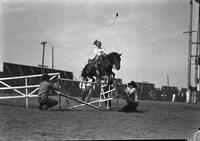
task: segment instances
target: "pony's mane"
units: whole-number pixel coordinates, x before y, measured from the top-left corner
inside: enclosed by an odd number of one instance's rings
[[[110,55],[119,54],[116,52],[112,52],[107,55]]]

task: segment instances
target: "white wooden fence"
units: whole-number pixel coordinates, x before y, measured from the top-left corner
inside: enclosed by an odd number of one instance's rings
[[[22,76],[12,77],[0,78],[0,84],[1,84],[5,87],[0,87],[0,91],[11,90],[15,91],[14,96],[13,93],[9,96],[3,96],[2,97],[0,93],[0,100],[5,99],[10,99],[25,98],[26,109],[27,107],[28,109],[29,99],[30,98],[37,97],[39,96],[35,93],[39,90],[39,84],[35,85],[29,85],[28,83],[28,79],[40,77],[44,74],[37,74],[39,75],[34,75]],[[64,96],[66,97],[79,102],[83,104],[81,104],[70,107],[73,108],[81,106],[88,105],[94,107],[96,106],[90,104],[94,103],[99,102],[99,108],[95,108],[98,109],[101,107],[101,103],[107,101],[111,100],[117,96],[113,96],[112,94],[115,90],[115,88],[111,89],[109,86],[109,90],[105,92],[103,91],[103,87],[107,85],[103,85],[103,84],[107,84],[107,82],[102,82],[104,83],[100,83],[101,85],[100,99],[95,101],[89,102],[90,103],[83,102],[79,100],[73,99],[69,96]],[[11,80],[13,82],[17,80],[20,79],[24,81],[24,85],[20,86],[12,86],[5,81]],[[58,73],[50,73],[47,75],[52,76],[50,79],[51,80],[56,76],[58,76],[60,79],[60,74]],[[68,81],[85,83],[89,83],[86,81],[80,81],[68,79],[62,79],[60,80]],[[60,95],[62,95],[58,93],[59,97],[59,106],[61,110],[61,99]],[[25,92],[19,91],[23,89],[25,90]],[[108,97],[105,97],[105,94],[108,94]],[[95,82],[89,82],[91,83],[98,84]],[[30,91],[30,88],[32,88],[32,91]],[[108,105],[106,105],[106,106],[108,110]],[[63,97],[64,94],[62,94]],[[3,93],[1,94],[3,95]]]
[[[26,108],[28,108],[28,98],[35,97],[37,97],[37,94],[34,94],[38,91],[39,87],[39,83],[38,85],[28,85],[28,78],[33,78],[40,77],[44,74],[40,74],[38,75],[19,76],[15,77],[0,78],[0,83],[6,87],[0,87],[0,91],[5,90],[12,90],[16,92],[16,96],[0,96],[0,100],[3,99],[12,99],[21,98],[25,98],[26,102]],[[20,79],[24,80],[24,85],[22,86],[12,86],[5,81],[10,80],[14,81],[18,79]],[[50,79],[50,80],[54,78],[56,76],[61,75],[58,73],[50,73],[47,75],[52,76]],[[32,88],[36,88],[30,92],[27,90],[29,89]],[[20,91],[19,89],[25,89],[25,93]]]

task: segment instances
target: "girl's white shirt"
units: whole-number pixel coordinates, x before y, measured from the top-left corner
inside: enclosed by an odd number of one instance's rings
[[[105,53],[105,50],[101,48],[99,48],[95,45],[93,45],[94,47],[94,54],[98,56],[103,55],[101,54]]]

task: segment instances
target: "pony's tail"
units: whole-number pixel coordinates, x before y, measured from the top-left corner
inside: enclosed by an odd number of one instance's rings
[[[81,76],[84,81],[86,78],[87,77],[85,68],[84,67],[81,73]]]

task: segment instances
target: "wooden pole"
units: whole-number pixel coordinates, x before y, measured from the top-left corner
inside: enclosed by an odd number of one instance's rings
[[[28,108],[28,89],[26,88],[25,90],[26,98],[25,97],[26,101],[26,108]],[[27,78],[25,78],[25,86],[27,87],[28,85]]]
[[[44,73],[44,62],[45,50],[45,44],[48,43],[44,41],[40,43],[43,45],[43,49],[42,62],[42,73]]]
[[[167,85],[169,88],[169,75],[167,75]]]
[[[197,86],[197,102],[200,102],[200,64],[198,64],[198,71]],[[198,18],[198,23],[197,38],[197,42],[200,42],[200,3],[199,6],[198,13],[199,11]],[[200,44],[196,44],[196,45],[198,49],[198,59],[200,56]]]
[[[52,46],[52,71],[54,68],[54,46]]]
[[[189,103],[190,103],[191,94],[190,90],[191,84],[191,61],[192,45],[192,23],[193,7],[193,2],[194,1],[190,0],[190,16],[189,29],[190,33],[189,31],[189,38],[188,47],[189,45],[188,50],[188,69],[187,84],[187,95],[186,102]]]
[[[195,61],[195,87],[197,87],[198,81],[198,65],[199,67],[198,62],[199,54],[198,56],[199,52],[198,44],[196,44],[196,48]],[[197,37],[198,39],[198,35],[197,33]]]
[[[61,96],[59,94],[59,103],[58,101],[59,105],[59,109],[61,110]],[[59,80],[60,79],[60,75],[58,75]],[[56,82],[58,83],[59,86],[60,84],[60,82]]]
[[[118,106],[119,102],[118,92],[118,88],[114,88],[116,89],[117,99],[117,113],[119,110],[119,104]]]

